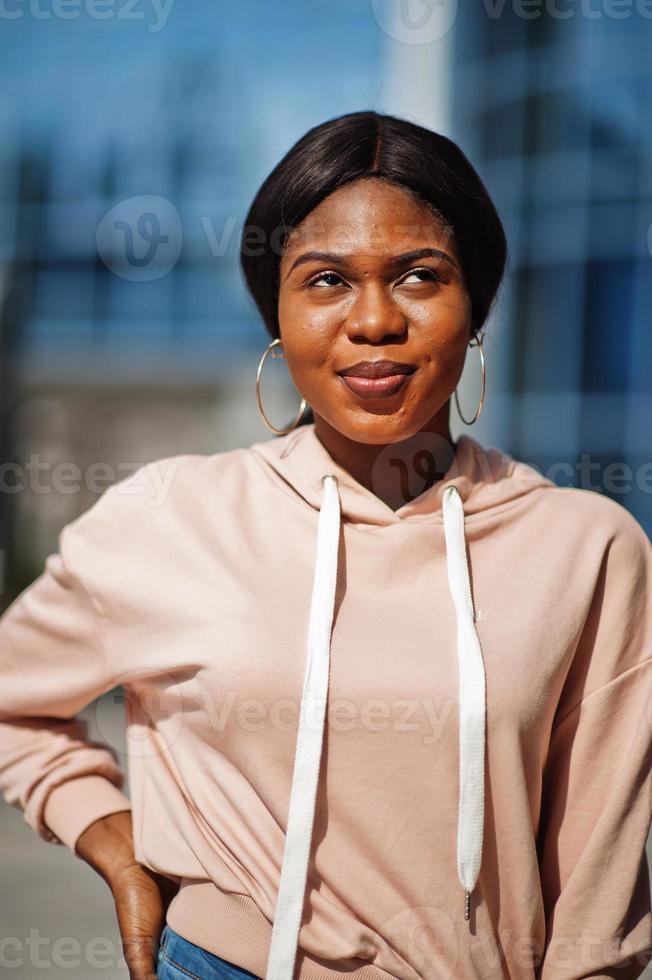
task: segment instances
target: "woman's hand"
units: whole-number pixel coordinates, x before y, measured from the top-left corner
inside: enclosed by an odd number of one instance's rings
[[[74,851],[101,875],[110,887],[114,898],[125,958],[129,971],[130,980],[155,980],[158,949],[168,906],[179,888],[176,882],[137,863],[134,853],[131,810],[111,814],[96,821],[80,835]]]

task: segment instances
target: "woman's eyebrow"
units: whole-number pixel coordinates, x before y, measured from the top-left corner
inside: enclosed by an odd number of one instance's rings
[[[459,270],[458,264],[448,253],[433,247],[426,247],[417,249],[389,258],[386,263],[388,268],[392,269],[418,259],[430,257],[439,258],[450,263],[455,268]],[[338,253],[323,251],[311,250],[298,256],[292,264],[285,277],[286,279],[297,266],[312,261],[320,261],[331,263],[347,264],[349,257],[346,253]]]

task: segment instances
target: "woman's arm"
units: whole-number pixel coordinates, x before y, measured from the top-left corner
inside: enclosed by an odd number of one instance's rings
[[[538,844],[546,920],[546,947],[540,970],[541,980],[569,980],[573,978],[639,978],[652,955],[652,904],[646,844],[652,818],[652,545],[640,525],[619,505],[611,505],[617,524],[606,550],[590,608],[564,687],[554,723],[543,780],[543,802]]]
[[[95,608],[67,554],[67,535],[73,533],[69,524],[59,536],[59,552],[48,555],[42,574],[16,598],[0,618],[0,785],[5,801],[22,809],[26,822],[46,841],[66,845],[72,850],[81,832],[96,819],[132,806],[122,790],[124,779],[113,748],[88,740],[87,723],[77,716],[82,709],[118,684],[113,667],[103,648]]]
[[[136,496],[126,493],[118,499],[121,489],[136,486],[145,472],[145,467],[108,489],[88,511],[61,530],[58,551],[48,556],[42,574],[12,602],[0,618],[0,785],[5,801],[22,809],[27,823],[46,841],[65,845],[102,875],[113,895],[131,980],[149,980],[153,975],[156,949],[168,903],[177,889],[177,883],[138,864],[134,851],[130,800],[122,791],[124,777],[114,750],[107,745],[89,740],[86,723],[77,716],[81,710],[120,682],[121,666],[104,646],[97,598],[87,584],[85,572],[92,568],[96,581],[101,581],[108,548],[119,548],[120,533],[129,533],[129,519]]]
[[[129,969],[130,980],[152,980],[155,974],[158,947],[167,909],[178,888],[179,883],[137,863],[134,854],[131,811],[123,811],[101,818],[94,822],[80,835],[75,848],[76,853],[92,867],[105,880],[113,895],[125,958]]]

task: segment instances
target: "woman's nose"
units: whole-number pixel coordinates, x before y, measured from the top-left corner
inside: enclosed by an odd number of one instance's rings
[[[347,334],[351,340],[362,338],[372,342],[378,342],[386,336],[402,336],[407,328],[407,322],[404,314],[388,294],[382,285],[375,286],[370,284],[360,290],[349,313],[346,323]]]

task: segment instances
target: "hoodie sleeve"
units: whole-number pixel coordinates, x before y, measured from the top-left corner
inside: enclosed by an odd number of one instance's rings
[[[107,814],[132,809],[129,797],[122,790],[124,779],[115,751],[105,744],[88,740],[87,724],[77,713],[119,683],[117,668],[103,648],[97,601],[88,589],[82,572],[75,565],[75,554],[89,555],[95,569],[95,578],[101,580],[102,552],[112,520],[106,513],[117,484],[112,486],[80,517],[64,527],[58,538],[58,550],[47,557],[40,577],[19,594],[0,617],[0,788],[6,802],[22,809],[25,821],[46,841],[67,846],[74,851],[77,839],[90,824]],[[72,543],[81,540],[81,550]]]
[[[642,527],[624,507],[605,498],[616,525],[609,536],[589,610],[557,709],[543,776],[543,808],[538,843],[547,937],[540,972],[541,980],[570,980],[574,978],[619,978],[629,980],[640,977],[652,955],[652,904],[646,847],[652,816],[652,546]]]

